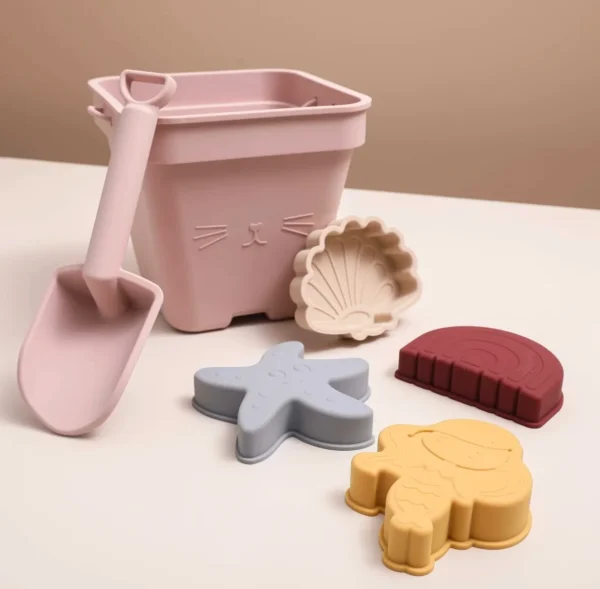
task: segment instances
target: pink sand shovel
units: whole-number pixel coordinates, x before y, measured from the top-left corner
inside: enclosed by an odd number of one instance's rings
[[[170,101],[177,87],[174,79],[165,75],[126,70],[121,74],[120,89],[126,104],[120,116],[111,145],[111,156],[91,239],[84,264],[64,267],[58,270],[21,348],[18,365],[18,379],[21,392],[27,404],[46,427],[59,434],[75,436],[89,432],[104,422],[112,413],[124,390],[162,304],[163,296],[161,289],[153,283],[121,269],[143,181],[160,109]],[[151,100],[137,101],[131,95],[131,84],[136,81],[161,85],[159,91]]]

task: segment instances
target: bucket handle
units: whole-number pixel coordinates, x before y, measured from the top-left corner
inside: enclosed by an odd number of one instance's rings
[[[111,117],[105,113],[102,107],[88,106],[87,111],[92,117],[97,119],[103,121],[111,122]]]
[[[125,70],[121,75],[119,82],[119,89],[126,102],[133,102],[139,104],[144,104],[160,108],[166,105],[174,94],[176,87],[176,83],[172,77],[164,74],[153,73],[136,70]],[[160,91],[147,100],[135,100],[131,94],[131,84],[136,81],[162,85]],[[111,117],[105,113],[103,107],[93,106],[87,106],[87,112],[93,117],[102,121],[111,122]]]

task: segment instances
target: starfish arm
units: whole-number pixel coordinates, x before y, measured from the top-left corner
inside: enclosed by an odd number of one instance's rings
[[[317,372],[323,375],[324,379],[336,390],[355,399],[366,400],[369,393],[368,381],[369,371],[369,366],[367,362],[360,358],[347,358],[345,359],[336,359],[310,360],[305,362],[313,372]]]
[[[217,415],[227,420],[235,420],[243,399],[246,394],[248,378],[251,372],[251,367],[222,368],[204,368],[197,371],[194,376],[194,405],[200,410],[212,415]]]
[[[296,409],[295,428],[298,433],[308,438],[316,440],[322,443],[340,446],[354,446],[361,443],[368,443],[372,438],[373,413],[371,409],[362,402],[338,391],[326,383],[319,386],[307,389],[297,397],[295,401]]]
[[[258,365],[262,368],[279,365],[283,362],[292,362],[303,358],[304,354],[304,346],[301,342],[293,341],[285,342],[274,346],[264,353]]]
[[[237,445],[239,454],[248,459],[256,458],[267,453],[279,443],[290,429],[290,423],[292,419],[293,407],[291,396],[280,390],[261,388],[251,388],[241,404],[238,415],[238,430]]]

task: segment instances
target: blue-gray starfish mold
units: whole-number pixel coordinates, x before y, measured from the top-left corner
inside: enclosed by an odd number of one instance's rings
[[[205,368],[198,370],[194,377],[195,390],[193,404],[198,411],[210,417],[238,424],[236,455],[240,461],[252,464],[268,458],[286,438],[293,436],[318,447],[337,450],[352,450],[365,448],[373,443],[372,427],[374,414],[364,402],[369,396],[367,361],[358,358],[309,360],[304,359],[304,346],[299,342],[286,342],[269,349],[256,365],[245,367]]]

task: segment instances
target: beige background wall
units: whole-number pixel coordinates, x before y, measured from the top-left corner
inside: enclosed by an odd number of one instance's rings
[[[116,74],[126,67],[167,72],[258,67],[286,67],[307,70],[373,96],[373,107],[369,115],[367,145],[356,154],[348,185],[399,191],[600,207],[600,0],[20,0],[3,0],[0,27],[0,155],[98,163],[107,163],[107,150],[103,139],[85,111],[89,100],[87,78]]]

